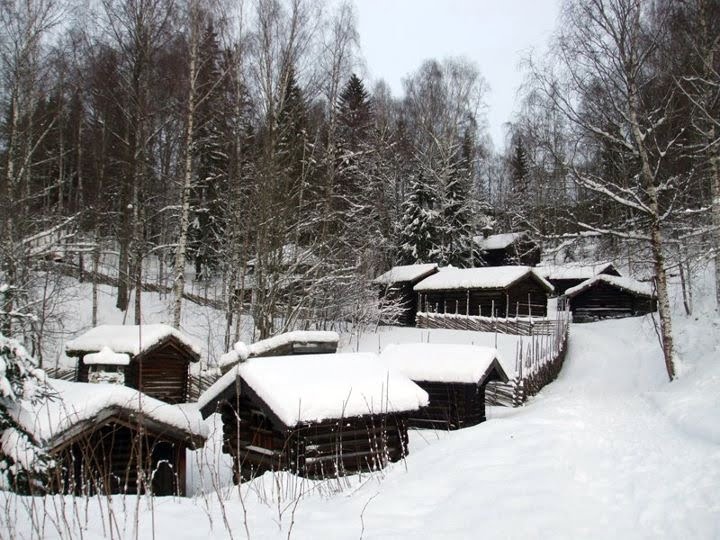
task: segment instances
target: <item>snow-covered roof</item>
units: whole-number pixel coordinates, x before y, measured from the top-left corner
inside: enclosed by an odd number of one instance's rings
[[[146,351],[171,336],[175,338],[199,357],[201,353],[201,347],[192,339],[173,327],[163,324],[146,324],[141,326],[133,325],[101,325],[94,328],[66,343],[66,351],[68,355],[90,352],[97,352],[106,347],[116,353],[122,353],[136,355]]]
[[[285,426],[290,427],[299,424],[346,417],[415,410],[428,404],[428,394],[404,375],[386,366],[374,353],[349,353],[345,354],[326,354],[253,358],[234,367],[207,390],[198,400],[198,408],[204,409],[235,383],[238,377],[253,390]]]
[[[490,235],[486,238],[483,236],[478,236],[474,237],[474,240],[480,249],[484,251],[491,250],[504,249],[528,234],[524,232],[516,232],[514,233],[506,233]]]
[[[44,400],[22,410],[16,420],[41,443],[55,446],[64,440],[69,433],[75,433],[73,428],[81,424],[95,420],[101,421],[105,417],[121,411],[133,416],[142,411],[142,415],[150,421],[181,431],[196,439],[205,439],[207,435],[207,428],[195,404],[172,405],[147,396],[132,388],[114,384],[94,384],[48,379],[49,386],[57,393],[56,397]]]
[[[622,277],[600,274],[585,281],[574,287],[567,289],[565,296],[571,297],[594,286],[596,283],[606,283],[610,285],[624,290],[635,295],[654,297],[652,288],[649,284],[643,283],[629,277]]]
[[[499,372],[501,378],[508,379],[498,360],[498,352],[496,348],[466,345],[413,343],[411,344],[391,344],[385,347],[380,357],[389,367],[404,374],[414,381],[425,381],[455,383],[469,383],[482,384],[487,376],[496,368]]]
[[[464,269],[447,269],[428,277],[413,287],[415,291],[445,290],[458,289],[504,289],[519,280],[527,276],[534,276],[549,291],[554,291],[553,286],[530,267],[526,266],[500,266],[496,267],[488,267]]]
[[[589,279],[611,269],[615,270],[613,263],[607,262],[590,265],[575,264],[555,265],[545,265],[536,267],[535,271],[546,279],[553,280],[562,280]]]
[[[339,341],[339,333],[332,331],[291,331],[247,345],[241,341],[235,343],[232,350],[224,354],[220,358],[219,365],[222,366],[235,363],[253,356],[261,356],[284,346],[294,344],[328,343],[337,345]]]
[[[427,264],[420,264],[396,266],[379,276],[374,281],[375,283],[388,285],[394,283],[415,281],[432,274],[436,272],[438,268],[437,263],[429,263]]]
[[[128,365],[130,362],[130,355],[125,353],[116,353],[108,347],[104,347],[97,353],[92,353],[86,354],[83,358],[83,363],[87,365],[99,364],[106,365]]]

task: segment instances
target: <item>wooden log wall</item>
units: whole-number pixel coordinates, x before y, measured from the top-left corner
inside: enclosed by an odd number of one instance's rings
[[[436,290],[419,293],[418,310],[424,312],[462,314],[467,315],[504,318],[513,317],[542,317],[547,316],[547,294],[544,288],[532,277],[528,277],[512,285],[509,289],[470,289]]]
[[[379,415],[331,420],[298,427],[287,431],[277,427],[245,396],[241,396],[234,406],[226,402],[221,408],[223,427],[223,451],[234,457],[235,482],[248,480],[267,471],[288,470],[300,476],[318,479],[380,469],[388,463],[402,459],[407,453],[408,436],[405,419],[398,415]]]
[[[415,427],[453,430],[474,425],[485,421],[485,388],[474,384],[461,384],[421,381],[413,381],[429,394],[429,405],[409,414],[408,423],[411,427]]]
[[[177,441],[171,441],[151,435],[139,436],[137,430],[121,425],[111,423],[95,430],[73,442],[53,456],[60,465],[54,483],[54,490],[62,493],[79,495],[112,494],[135,494],[145,492],[148,486],[154,495],[185,495],[185,457],[186,445]],[[138,469],[143,471],[143,485],[138,487]]]
[[[647,297],[641,297],[605,283],[598,282],[593,286],[579,293],[569,300],[574,322],[589,322],[601,319],[614,318],[619,318],[642,315],[655,311],[656,307],[654,299]]]

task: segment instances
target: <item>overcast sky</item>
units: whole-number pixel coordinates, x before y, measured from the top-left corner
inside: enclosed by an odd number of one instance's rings
[[[402,96],[402,79],[419,67],[423,60],[430,58],[441,59],[448,56],[464,56],[476,63],[491,88],[486,97],[488,126],[496,148],[502,148],[504,135],[503,124],[511,119],[515,106],[517,89],[522,82],[522,75],[518,63],[532,48],[538,53],[543,51],[554,28],[559,8],[559,0],[355,0],[362,51],[367,64],[367,76],[373,81],[382,78],[389,84],[396,97]]]

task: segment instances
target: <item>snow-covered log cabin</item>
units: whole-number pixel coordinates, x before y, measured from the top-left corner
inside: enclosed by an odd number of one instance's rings
[[[403,326],[414,326],[417,309],[417,297],[412,288],[425,278],[438,272],[438,265],[434,263],[422,264],[396,266],[377,277],[374,281],[380,288],[379,296],[381,301],[398,302],[400,311],[397,319],[397,324]]]
[[[49,485],[51,491],[81,495],[151,492],[156,495],[184,495],[186,487],[186,450],[203,446],[207,436],[207,430],[195,404],[171,405],[146,396],[135,390],[115,384],[93,384],[51,380],[51,385],[57,396],[33,405],[32,414],[25,414],[16,420],[49,452],[57,466],[51,471]],[[138,470],[142,471],[143,479],[138,483]]]
[[[172,327],[162,324],[137,325],[99,325],[66,344],[66,356],[77,357],[76,380],[80,382],[113,382],[140,390],[150,396],[169,403],[182,403],[188,400],[190,364],[200,361],[200,348],[192,339]]]
[[[657,310],[657,299],[649,285],[627,277],[620,277],[601,274],[567,290],[563,296],[568,300],[574,322],[591,322],[599,319],[628,317],[643,315]]]
[[[554,291],[552,285],[538,274],[529,266],[501,266],[466,269],[447,268],[419,282],[414,288],[415,293],[419,295],[419,311],[430,312],[503,317],[526,316],[547,316],[547,296]]]
[[[221,356],[219,365],[223,374],[239,362],[254,357],[317,354],[332,354],[337,352],[339,336],[335,331],[290,331],[248,345],[241,341],[235,343],[232,350]]]
[[[560,265],[545,265],[536,267],[535,270],[553,285],[557,295],[563,295],[567,290],[580,284],[586,280],[592,278],[597,275],[608,275],[621,277],[622,276],[611,262],[591,265],[570,264]]]
[[[541,261],[541,246],[533,240],[527,232],[515,232],[491,235],[489,229],[483,229],[483,235],[474,237],[474,241],[480,254],[480,259],[477,263],[487,266],[497,266],[514,265],[535,266]]]
[[[407,377],[388,368],[372,353],[354,353],[252,358],[239,364],[214,383],[200,398],[198,405],[204,418],[215,412],[220,412],[223,425],[223,451],[233,457],[236,482],[249,479],[269,470],[288,470],[305,477],[323,478],[383,468],[387,462],[397,461],[407,454],[407,415],[428,403],[428,395]]]
[[[387,345],[380,357],[389,367],[406,375],[428,393],[429,405],[410,414],[408,424],[413,427],[441,429],[458,429],[478,424],[485,421],[485,386],[492,381],[508,382],[508,377],[499,360],[497,350],[493,348],[467,345],[456,345],[416,343]]]

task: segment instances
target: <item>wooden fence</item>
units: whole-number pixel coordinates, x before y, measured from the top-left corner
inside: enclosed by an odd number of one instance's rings
[[[545,386],[557,378],[562,368],[567,350],[567,345],[571,315],[566,306],[564,310],[558,311],[550,333],[537,333],[531,334],[531,340],[518,340],[515,358],[515,372],[511,376],[508,383],[489,383],[486,393],[489,404],[517,407],[521,405],[530,397],[535,395]]]
[[[529,336],[536,335],[551,335],[555,333],[557,320],[543,317],[526,318],[522,317],[508,318],[500,318],[457,314],[418,312],[416,316],[416,327],[428,329],[437,328],[475,331]]]

